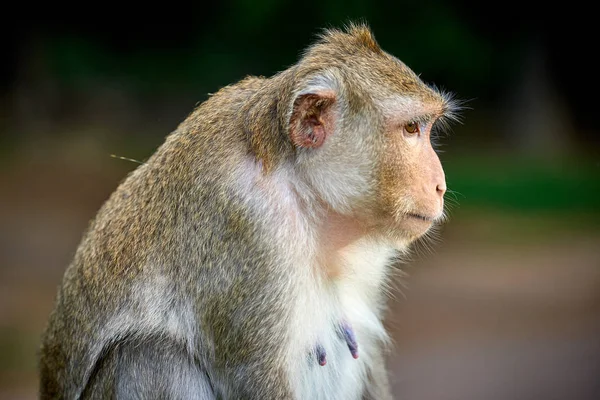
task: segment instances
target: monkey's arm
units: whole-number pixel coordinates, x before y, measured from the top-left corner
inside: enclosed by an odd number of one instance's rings
[[[385,358],[383,354],[383,348],[379,347],[374,355],[372,355],[373,358],[372,367],[369,373],[369,377],[364,395],[363,396],[363,400],[392,400],[393,398],[390,386],[385,362]]]
[[[215,310],[218,314],[216,320],[221,322],[211,326],[213,330],[214,358],[209,361],[212,367],[215,393],[225,399],[295,399],[290,372],[287,365],[285,328],[281,325],[286,319],[280,315],[281,308],[275,305],[265,295],[260,302],[244,300],[239,302],[232,298],[227,296],[228,302],[219,302]],[[236,298],[239,300],[247,297],[243,295]]]
[[[119,399],[142,398],[214,400],[216,398],[208,376],[187,352],[183,346],[164,336],[127,339],[112,346],[97,363],[81,397],[83,399],[106,399],[110,398]]]

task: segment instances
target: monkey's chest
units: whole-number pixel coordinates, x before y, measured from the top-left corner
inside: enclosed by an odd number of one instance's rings
[[[361,399],[364,390],[367,374],[380,334],[385,334],[379,318],[367,300],[358,293],[347,292],[338,288],[334,290],[313,293],[312,299],[303,299],[304,309],[298,315],[300,320],[296,322],[297,329],[304,334],[304,340],[300,336],[296,346],[298,355],[297,368],[302,373],[297,382],[298,399]]]

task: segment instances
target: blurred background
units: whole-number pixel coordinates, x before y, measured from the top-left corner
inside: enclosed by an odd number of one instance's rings
[[[417,246],[411,260],[400,268],[408,274],[391,303],[387,322],[396,344],[388,359],[395,396],[400,399],[600,399],[600,145],[598,122],[598,36],[592,12],[571,2],[558,8],[529,6],[524,2],[391,2],[364,0],[283,2],[271,0],[236,0],[178,7],[169,3],[130,10],[98,3],[86,11],[34,8],[5,8],[1,35],[0,92],[0,399],[32,399],[37,397],[36,350],[60,281],[90,218],[136,163],[112,158],[111,154],[143,161],[206,95],[249,74],[268,76],[290,66],[322,27],[339,27],[349,20],[368,21],[382,47],[405,62],[424,79],[468,101],[462,120],[450,135],[439,138],[440,155],[451,191],[447,196],[450,218],[435,242]]]

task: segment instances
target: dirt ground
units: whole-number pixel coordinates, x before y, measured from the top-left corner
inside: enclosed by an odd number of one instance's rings
[[[470,212],[467,199],[441,233],[439,243],[431,244],[432,251],[416,251],[411,262],[401,267],[407,274],[392,300],[387,321],[394,343],[388,362],[394,393],[398,399],[422,400],[511,399],[600,399],[600,226],[581,215],[527,215],[496,210]],[[40,335],[52,306],[56,288],[89,219],[131,166],[115,162],[112,170],[100,169],[97,162],[90,162],[77,169],[68,162],[12,165],[1,170],[0,182],[0,399],[35,399],[37,389],[36,352]]]

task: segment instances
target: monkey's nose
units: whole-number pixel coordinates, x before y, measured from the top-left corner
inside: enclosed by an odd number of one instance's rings
[[[443,183],[441,183],[436,186],[436,190],[439,196],[442,197],[443,197],[447,189],[446,184],[444,181]]]

